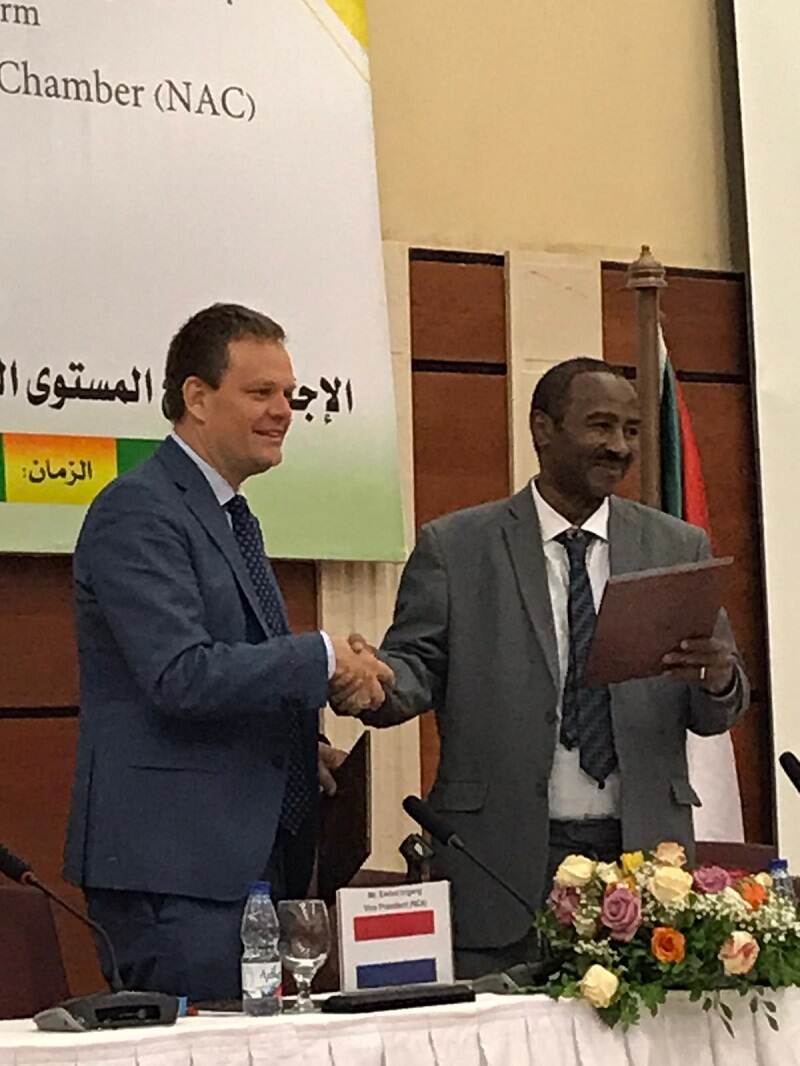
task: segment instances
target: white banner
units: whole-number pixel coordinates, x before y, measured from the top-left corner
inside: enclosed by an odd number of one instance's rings
[[[263,519],[272,554],[316,558],[397,559],[403,552],[394,409],[362,2],[313,0],[39,0],[32,4],[0,4],[0,206],[4,254],[0,260],[0,416],[5,504],[0,505],[0,550],[70,550],[87,503],[106,482],[146,455],[169,428],[159,413],[164,360],[170,337],[189,315],[214,301],[239,302],[260,309],[284,325],[299,382],[295,419],[281,469],[247,483],[248,496]]]

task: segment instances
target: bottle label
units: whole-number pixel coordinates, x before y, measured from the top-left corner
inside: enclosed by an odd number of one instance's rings
[[[280,995],[281,977],[281,965],[280,960],[260,962],[242,962],[242,986],[243,994],[251,998],[265,998]]]

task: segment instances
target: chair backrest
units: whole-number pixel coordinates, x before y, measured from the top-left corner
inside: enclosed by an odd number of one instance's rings
[[[68,997],[69,992],[57,934],[49,900],[35,889],[16,885],[0,886],[0,1019],[27,1017]]]
[[[714,865],[733,870],[742,870],[748,873],[755,873],[767,870],[770,861],[778,856],[777,848],[770,844],[731,842],[709,842],[697,841],[696,846],[696,866]]]

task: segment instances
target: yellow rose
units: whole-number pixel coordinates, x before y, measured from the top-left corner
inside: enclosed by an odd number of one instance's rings
[[[662,904],[671,904],[682,902],[687,896],[693,884],[693,879],[691,874],[676,867],[670,866],[663,866],[658,869],[648,882],[648,887],[653,896]]]
[[[559,885],[575,887],[584,887],[591,879],[596,869],[596,862],[582,855],[569,855],[562,862],[555,873],[555,882]]]
[[[683,867],[687,861],[686,853],[683,847],[677,843],[673,842],[662,842],[658,846],[654,853],[656,860],[663,864],[674,867]]]
[[[626,874],[632,874],[641,867],[644,861],[643,851],[638,851],[622,853],[621,860],[622,868]]]
[[[598,862],[596,869],[597,875],[604,884],[611,885],[621,883],[623,879],[622,872],[619,866],[615,863],[610,863]]]
[[[768,890],[771,890],[773,886],[773,880],[770,874],[766,872],[761,872],[755,875],[754,880],[763,887]]]
[[[619,984],[619,979],[615,974],[599,964],[593,964],[587,971],[579,984],[582,997],[588,1001],[591,1005],[597,1008],[604,1008],[609,1006],[617,991]]]

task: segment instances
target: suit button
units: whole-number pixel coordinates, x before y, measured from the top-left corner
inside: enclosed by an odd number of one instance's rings
[[[556,723],[558,717],[556,711],[550,711],[545,716],[545,720],[547,724],[552,725]]]
[[[277,770],[283,770],[286,760],[284,755],[276,755],[272,757],[271,763],[273,767]]]
[[[536,785],[535,791],[537,796],[541,798],[546,799],[549,793],[549,789],[548,784],[544,783],[540,783]]]

